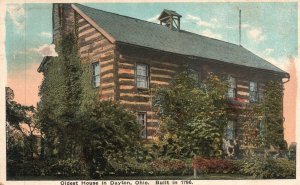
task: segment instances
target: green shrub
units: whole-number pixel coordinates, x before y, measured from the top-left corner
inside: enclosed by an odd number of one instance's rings
[[[7,163],[7,175],[8,177],[23,176],[40,176],[47,175],[49,172],[49,165],[47,161],[33,160],[22,161],[8,160]]]
[[[251,158],[248,158],[238,162],[236,162],[236,165],[239,169],[239,173],[246,175],[250,175],[255,177],[258,178],[265,178],[263,179],[276,178],[280,179],[287,178],[295,178],[296,172],[296,165],[295,161],[290,161],[286,159],[268,159],[262,158],[255,157]]]
[[[187,175],[191,174],[193,170],[190,164],[192,163],[188,161],[178,160],[172,159],[174,160],[162,159],[158,159],[160,160],[156,160],[150,163],[150,169],[152,169],[152,173],[155,175]]]
[[[207,157],[218,157],[222,155],[222,142],[223,128],[226,124],[228,114],[226,114],[227,109],[225,107],[227,101],[225,95],[228,88],[226,81],[215,75],[209,74],[206,79],[203,79],[200,84],[192,75],[193,73],[189,66],[183,66],[183,70],[177,74],[167,87],[161,87],[154,90],[153,105],[161,122],[160,127],[161,137],[162,147],[161,154],[165,157],[180,159],[185,158],[192,158],[195,154]]]
[[[159,159],[149,162],[143,161],[145,162],[138,162],[135,160],[130,160],[126,159],[127,162],[126,162],[122,164],[115,164],[121,167],[117,170],[112,171],[107,174],[103,175],[116,176],[153,176],[184,175],[192,175],[193,171],[191,164],[191,161],[187,160],[183,161],[184,160],[170,159]],[[115,166],[114,169],[116,169]]]
[[[201,157],[196,157],[193,161],[193,168],[196,168],[197,171],[200,171],[200,173],[219,173],[223,174],[232,173],[235,171],[235,167],[233,162],[231,160],[212,158],[214,159],[208,159]]]
[[[126,174],[131,168],[130,163],[136,163],[132,160],[137,156],[136,153],[140,150],[141,146],[140,142],[141,138],[139,134],[141,129],[140,125],[136,123],[136,117],[130,112],[124,109],[124,107],[117,103],[110,100],[106,101],[101,101],[95,102],[93,106],[89,107],[85,107],[85,112],[81,116],[81,122],[82,120],[80,135],[81,133],[81,140],[82,152],[87,164],[90,168],[89,173],[92,178],[98,178],[111,172],[115,173]]]
[[[53,163],[50,167],[49,175],[52,175],[66,177],[73,177],[75,176],[80,177],[84,177],[88,176],[88,173],[87,166],[82,162],[77,159],[67,159],[63,160],[58,160]]]

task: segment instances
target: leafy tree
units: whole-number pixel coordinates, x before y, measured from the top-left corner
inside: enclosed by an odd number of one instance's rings
[[[154,100],[154,106],[156,109],[161,121],[161,130],[162,134],[161,141],[163,155],[179,158],[182,157],[191,157],[194,155],[199,155],[207,157],[212,156],[220,156],[222,153],[222,141],[224,126],[227,119],[226,101],[227,83],[215,75],[209,73],[208,78],[199,83],[190,75],[191,71],[187,68],[174,78],[169,87],[160,88],[155,91]]]
[[[16,128],[20,129],[19,124],[23,122],[29,124],[32,122],[31,117],[27,116],[28,111],[29,112],[33,112],[34,111],[34,107],[32,106],[25,106],[20,104],[13,100],[14,98],[14,93],[12,89],[8,87],[6,87],[6,122],[15,127]]]
[[[6,86],[6,128],[7,164],[7,172],[8,178],[15,175],[32,174],[32,170],[26,165],[30,164],[25,161],[32,161],[38,154],[38,139],[34,132],[38,129],[35,123],[34,116],[35,110],[33,106],[26,106],[22,105],[14,100],[14,94],[12,89]],[[24,130],[24,125],[28,126],[26,126]]]
[[[33,122],[33,115],[35,111],[33,106],[25,106],[20,104],[13,100],[14,98],[14,94],[12,89],[6,86],[6,118],[7,140],[7,151],[8,159],[15,160],[20,160],[26,158],[32,158],[35,152],[37,154],[37,150],[36,146],[37,140],[36,136],[32,133],[37,129],[35,124]],[[29,129],[29,133],[26,133],[21,129],[20,124],[27,124]]]

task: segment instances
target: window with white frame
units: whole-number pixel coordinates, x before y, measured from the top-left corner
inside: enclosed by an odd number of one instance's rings
[[[96,62],[92,63],[92,83],[93,87],[99,87],[100,85],[100,67],[99,62]]]
[[[258,96],[258,83],[256,82],[250,81],[249,86],[249,102],[251,103],[258,102],[259,97]]]
[[[143,138],[147,138],[147,125],[146,120],[147,122],[146,112],[139,112],[138,115],[137,120],[138,124],[140,124],[142,128],[140,132],[140,136]]]
[[[229,83],[228,96],[230,98],[235,98],[236,96],[236,78],[235,78],[231,76],[229,76],[228,83]]]
[[[149,78],[148,69],[148,65],[144,64],[136,64],[136,82],[137,88],[149,88]]]

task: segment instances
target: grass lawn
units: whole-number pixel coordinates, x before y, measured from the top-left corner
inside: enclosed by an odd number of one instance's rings
[[[206,174],[204,175],[198,175],[196,179],[192,176],[110,176],[104,177],[100,179],[95,179],[98,180],[242,180],[255,179],[254,177],[250,176],[246,176],[234,174]],[[48,181],[55,180],[80,180],[80,178],[76,177],[66,177],[44,176],[20,176],[16,177],[8,178],[7,180],[15,181],[32,180],[50,180]],[[84,180],[94,180],[92,179],[81,179]]]
[[[257,179],[252,176],[248,176],[235,174],[209,174],[205,175],[200,175],[194,180],[242,180]]]
[[[255,179],[255,178],[251,176],[247,176],[234,174],[207,174],[203,175],[198,175],[196,179],[192,176],[138,176],[120,177],[107,177],[103,179],[108,180],[119,180],[123,179],[130,180],[241,180],[246,179],[244,180],[251,179]]]

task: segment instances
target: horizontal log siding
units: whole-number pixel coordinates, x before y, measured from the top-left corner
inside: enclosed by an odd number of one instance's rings
[[[159,120],[153,109],[152,104],[152,96],[150,88],[160,87],[169,85],[170,80],[174,77],[178,69],[179,65],[174,63],[159,61],[149,61],[139,58],[140,59],[121,56],[118,65],[119,85],[120,97],[119,95],[120,102],[124,107],[135,112],[147,112],[147,132],[148,138],[152,138],[156,137],[157,130],[159,125]],[[137,89],[136,84],[135,73],[135,69],[136,63],[148,64],[149,68],[149,72],[150,84],[149,89],[143,90]]]
[[[238,101],[247,102],[249,101],[249,81],[237,78],[236,83],[237,84],[236,88],[237,92],[236,97],[240,100]]]
[[[236,79],[237,77],[237,88],[236,86],[237,90],[237,94],[236,99],[237,97],[238,101],[245,102],[249,102],[249,85],[251,80],[241,79],[240,80],[237,76]],[[265,84],[262,82],[257,82],[258,84],[258,93],[261,94],[263,93],[265,88]]]
[[[115,45],[110,43],[105,37],[90,24],[82,17],[77,13],[78,18],[77,29],[78,38],[79,52],[81,59],[86,60],[91,62],[98,61],[100,62],[100,84],[99,93],[101,99],[114,99],[115,95],[115,91],[116,85],[114,79],[114,63],[115,65],[114,55]]]

